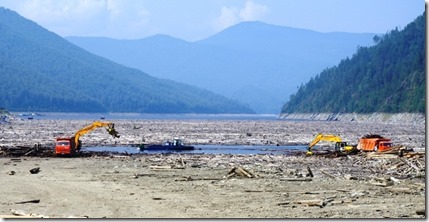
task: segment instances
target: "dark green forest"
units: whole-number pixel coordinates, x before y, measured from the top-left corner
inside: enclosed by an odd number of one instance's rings
[[[54,33],[47,30],[33,22],[8,9],[0,8],[0,106],[10,111],[67,112],[129,112],[152,113],[254,113],[251,109],[247,106],[230,99],[196,87],[173,81],[155,78],[139,70],[126,67],[90,53],[70,43]]]
[[[387,113],[414,112],[425,113],[426,84],[425,61],[425,12],[399,32],[397,28],[381,36],[374,36],[375,45],[371,47],[358,47],[357,52],[350,58],[343,59],[336,67],[327,68],[307,83],[300,86],[298,90],[282,108],[282,113],[364,113],[383,112]]]

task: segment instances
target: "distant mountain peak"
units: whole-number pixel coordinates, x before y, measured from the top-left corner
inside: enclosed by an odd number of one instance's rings
[[[0,8],[0,78],[2,82],[0,86],[0,106],[12,111],[76,112],[125,112],[160,113],[254,113],[249,107],[236,101],[200,88],[171,80],[156,78],[136,69],[127,67],[91,53],[73,44],[52,32],[8,9]],[[110,49],[113,43],[127,43],[128,41],[96,37],[88,39],[81,37],[75,37],[69,39],[84,40],[88,42],[103,43],[103,49]],[[175,39],[164,35],[155,38],[166,40]],[[126,54],[124,58],[130,60],[130,55]],[[168,47],[168,43],[158,45]],[[152,56],[157,51],[150,51]],[[121,53],[117,50],[115,54]]]

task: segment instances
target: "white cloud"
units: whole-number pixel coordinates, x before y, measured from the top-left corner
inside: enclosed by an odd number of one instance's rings
[[[221,14],[215,21],[215,28],[216,30],[220,30],[230,26],[239,22],[239,16],[238,18],[239,10],[235,8],[229,8],[224,6],[221,10]]]
[[[256,20],[263,17],[269,10],[267,6],[263,5],[258,5],[251,1],[247,1],[244,8],[240,10],[239,16],[241,17],[243,21],[251,21]]]
[[[262,18],[269,12],[269,8],[265,5],[257,4],[252,1],[247,1],[243,8],[239,9],[235,7],[229,7],[223,6],[221,10],[220,16],[215,19],[213,23],[214,25],[214,29],[218,31],[243,21],[254,21]]]
[[[143,37],[150,14],[144,7],[143,1],[135,0],[129,0],[125,1],[119,0],[26,0],[22,1],[17,1],[19,5],[15,5],[15,10],[22,15],[27,18],[35,21],[46,28],[53,31],[62,36],[72,35],[93,36],[106,36],[118,38],[136,38]]]

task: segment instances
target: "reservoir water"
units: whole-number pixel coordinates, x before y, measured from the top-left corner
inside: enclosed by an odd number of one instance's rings
[[[272,121],[282,121],[277,114],[151,114],[129,113],[12,113],[16,116],[30,121],[45,120],[90,120],[94,121],[98,120],[103,121],[126,120],[249,120]],[[91,152],[112,152],[134,154],[174,153],[193,154],[271,154],[275,155],[280,154],[290,155],[294,153],[306,151],[307,146],[281,146],[267,145],[263,146],[229,145],[192,145],[196,148],[193,150],[175,151],[169,150],[161,151],[163,150],[150,151],[146,150],[142,151],[137,147],[129,146],[115,146],[110,147],[106,146],[90,147],[82,147],[82,151]],[[291,120],[294,121],[302,121],[300,120]],[[301,120],[305,122],[309,120]]]
[[[196,148],[193,150],[185,150],[181,151],[175,150],[144,150],[142,151],[137,147],[128,146],[112,147],[105,146],[101,147],[82,147],[82,151],[91,152],[112,152],[134,154],[147,154],[164,153],[162,154],[170,153],[193,154],[247,154],[256,154],[287,155],[291,155],[295,153],[300,153],[307,150],[307,146],[256,146],[234,145],[192,145]]]

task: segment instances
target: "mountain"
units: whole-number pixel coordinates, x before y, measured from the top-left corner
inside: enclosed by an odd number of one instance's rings
[[[373,38],[375,34],[367,33],[362,34],[348,33],[321,33],[313,31],[273,25],[260,22],[243,22],[222,31],[208,38],[195,42],[189,42],[169,36],[158,35],[136,40],[123,40],[95,37],[65,37],[71,42],[91,52],[122,64],[148,72],[157,77],[170,79],[204,88],[247,104],[258,113],[279,113],[284,102],[285,95],[289,95],[296,91],[297,87],[325,68],[334,65],[344,57],[351,56],[358,46],[368,46],[373,44]]]
[[[12,111],[45,111],[68,112],[133,112],[156,113],[254,113],[249,107],[225,97],[197,87],[169,80],[156,78],[136,69],[127,67],[90,53],[74,45],[46,29],[8,9],[0,8],[0,77],[2,81],[0,85],[0,106]]]
[[[426,102],[425,44],[426,30],[425,15],[423,14],[410,23],[401,31],[395,29],[382,36],[375,36],[374,40],[378,43],[371,47],[360,47],[351,59],[344,59],[336,66],[326,69],[307,83],[301,86],[297,92],[291,96],[289,101],[282,107],[282,113],[371,113],[375,112],[394,113],[406,112],[415,113],[425,113]]]

